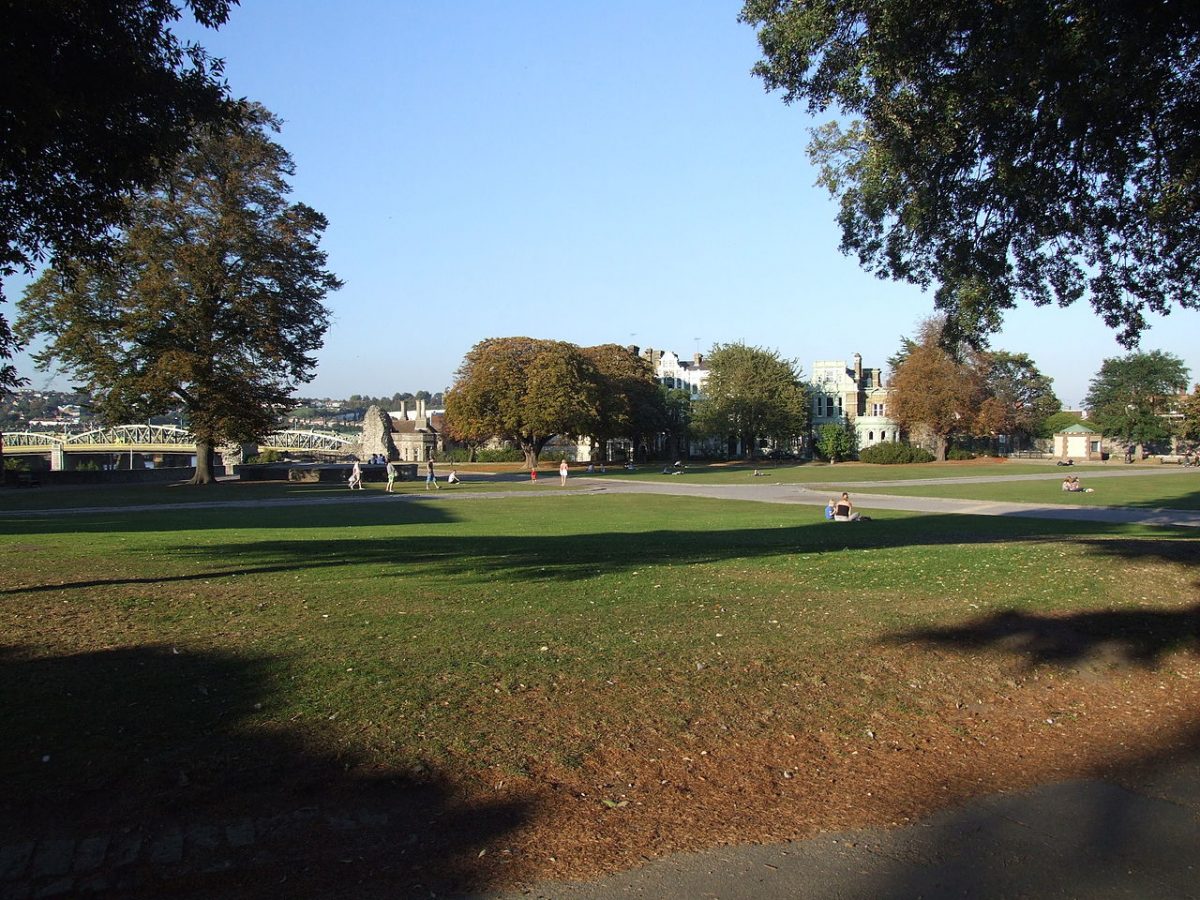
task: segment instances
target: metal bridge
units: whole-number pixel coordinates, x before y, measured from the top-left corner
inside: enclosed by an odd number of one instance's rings
[[[78,433],[10,432],[3,435],[5,455],[46,455],[58,452],[75,454],[98,453],[185,453],[194,451],[196,438],[190,431],[176,426],[143,424],[94,429]],[[357,442],[351,438],[331,432],[285,430],[266,435],[258,443],[260,450],[290,451],[311,454],[341,456],[347,454]]]

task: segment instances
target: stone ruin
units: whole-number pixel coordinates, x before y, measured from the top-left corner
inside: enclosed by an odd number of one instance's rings
[[[369,459],[375,454],[382,454],[385,459],[394,461],[400,457],[392,437],[392,417],[377,406],[371,405],[363,417],[361,442],[356,455],[363,460]]]

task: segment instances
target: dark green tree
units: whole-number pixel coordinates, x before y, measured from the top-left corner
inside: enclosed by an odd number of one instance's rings
[[[820,427],[817,435],[816,448],[819,453],[832,464],[848,457],[856,451],[856,435],[848,423],[828,423]]]
[[[1189,372],[1180,357],[1158,350],[1147,352],[1135,352],[1122,357],[1105,359],[1098,373],[1090,383],[1085,403],[1093,419],[1105,435],[1123,440],[1128,449],[1136,446],[1139,457],[1143,451],[1143,445],[1168,440],[1172,432],[1168,414],[1173,411],[1180,394],[1186,391]]]
[[[43,0],[0,0],[0,207],[0,278],[22,271],[29,273],[48,256],[103,255],[110,226],[127,221],[129,195],[136,188],[148,189],[186,146],[197,124],[222,122],[237,114],[238,106],[229,102],[220,60],[210,58],[200,46],[181,42],[171,30],[185,5],[200,25],[215,28],[223,24],[236,0],[187,0],[184,4],[155,0],[88,0],[84,2],[47,2]],[[10,359],[20,344],[0,315],[0,362]],[[0,395],[21,382],[12,365],[0,364]]]
[[[279,122],[262,107],[250,107],[239,122],[198,130],[191,146],[153,188],[138,192],[130,203],[126,225],[114,239],[109,262],[64,257],[25,291],[18,326],[22,336],[44,335],[49,343],[36,358],[42,367],[58,361],[85,385],[95,398],[97,411],[109,422],[141,420],[182,403],[197,444],[196,484],[210,481],[209,450],[226,441],[253,440],[271,429],[289,406],[295,386],[308,381],[329,320],[323,299],[341,284],[328,270],[319,242],[327,223],[324,216],[306,205],[287,202],[294,163],[272,136]]]
[[[839,202],[843,249],[876,275],[936,286],[935,304],[948,315],[947,339],[967,338],[978,347],[999,327],[1003,312],[1023,300],[1068,305],[1085,296],[1125,347],[1135,346],[1148,314],[1200,305],[1200,5],[1146,0],[1106,4],[1068,0],[927,0],[918,4],[907,0],[746,0],[740,18],[756,28],[763,57],[754,70],[767,87],[825,117],[831,107],[850,121],[820,126],[809,148],[822,182]]]
[[[651,435],[656,434],[665,427],[667,415],[662,392],[649,362],[628,348],[617,344],[581,348],[596,373],[597,415],[588,433],[600,451],[600,460],[607,460],[606,446],[609,440],[615,438],[627,438],[635,448]]]
[[[755,457],[759,439],[768,438],[782,445],[788,445],[807,433],[810,419],[809,398],[794,362],[781,358],[777,352],[738,343],[714,346],[707,360],[709,374],[702,398],[695,404],[693,426],[699,433],[723,438],[737,437],[751,458]]]
[[[693,400],[689,391],[660,385],[665,416],[663,428],[666,438],[666,448],[668,459],[678,460],[688,455],[689,439],[693,417]]]

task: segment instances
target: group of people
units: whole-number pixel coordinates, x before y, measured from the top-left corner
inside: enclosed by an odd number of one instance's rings
[[[1088,493],[1093,492],[1093,488],[1084,488],[1080,483],[1077,476],[1072,475],[1064,479],[1061,487],[1062,491],[1069,492],[1083,492]]]
[[[385,492],[394,494],[394,486],[399,474],[399,469],[395,462],[387,459],[381,454],[373,454],[367,464],[377,465],[386,463],[386,476],[387,480]],[[348,477],[348,487],[352,490],[363,490],[363,476],[360,462],[356,460],[353,464]],[[435,489],[440,489],[434,466],[434,462],[432,458],[426,460],[426,490]],[[451,470],[446,478],[447,484],[462,484],[461,480],[458,476],[456,470]]]
[[[842,492],[840,498],[832,498],[828,501],[825,511],[825,520],[843,522],[855,522],[870,521],[869,517],[864,517],[855,510],[847,492]]]

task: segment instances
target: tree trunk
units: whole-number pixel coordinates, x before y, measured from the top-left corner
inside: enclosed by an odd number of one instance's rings
[[[214,479],[212,472],[212,448],[210,443],[206,441],[197,441],[196,448],[196,466],[195,473],[188,483],[194,485],[213,483]]]
[[[934,455],[936,461],[946,461],[948,446],[949,442],[947,436],[941,435],[934,435]]]
[[[534,446],[529,444],[522,444],[522,449],[525,459],[525,469],[532,470],[537,467],[538,459],[538,453]]]

